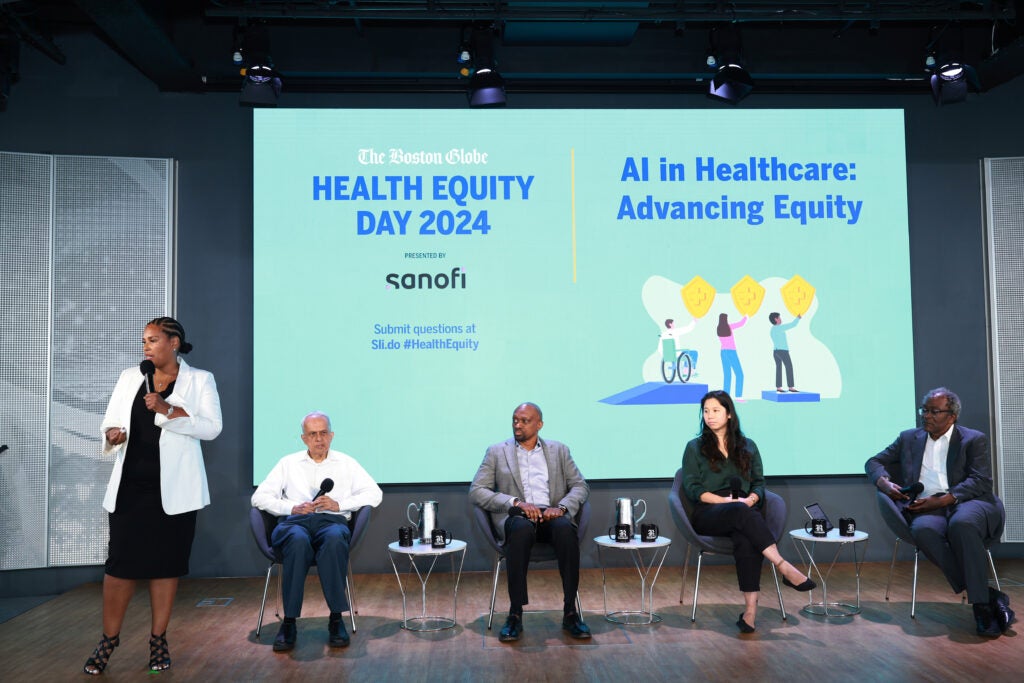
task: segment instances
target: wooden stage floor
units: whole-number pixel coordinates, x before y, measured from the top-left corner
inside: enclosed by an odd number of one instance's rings
[[[862,612],[859,616],[828,619],[800,612],[807,596],[782,587],[789,619],[782,622],[769,571],[765,570],[756,634],[741,636],[734,624],[743,607],[732,565],[705,566],[696,623],[689,621],[694,571],[689,574],[685,604],[678,604],[681,567],[665,567],[654,589],[654,607],[664,620],[651,626],[621,626],[604,620],[601,571],[587,568],[581,575],[581,598],[594,638],[575,642],[560,631],[560,586],[555,569],[530,570],[533,608],[554,610],[526,614],[523,639],[505,645],[496,639],[508,605],[501,574],[494,629],[486,630],[486,613],[490,590],[490,573],[464,573],[458,590],[457,627],[433,633],[415,633],[401,629],[402,604],[395,574],[356,575],[357,629],[349,649],[330,650],[326,645],[326,608],[316,578],[309,579],[297,648],[290,653],[274,654],[276,580],[272,581],[268,610],[260,640],[254,637],[263,578],[183,579],[168,635],[174,667],[159,676],[162,681],[604,681],[620,683],[635,681],[908,681],[1019,680],[1024,667],[1024,652],[1016,627],[995,640],[976,636],[970,607],[949,591],[936,569],[922,560],[916,619],[910,619],[910,562],[898,563],[891,602],[883,600],[888,563],[867,563],[862,570]],[[100,636],[100,584],[88,584],[63,594],[0,625],[0,680],[8,682],[85,680],[81,668]],[[148,671],[148,597],[141,589],[130,607],[120,642],[104,675],[106,681],[153,681]],[[632,568],[608,570],[608,609],[638,609],[640,581]],[[1024,559],[997,562],[1004,589],[1024,619]],[[830,599],[853,600],[853,565],[839,564],[829,583]],[[445,576],[435,573],[429,584],[431,598],[451,589]],[[450,601],[430,604],[429,614],[450,606]]]

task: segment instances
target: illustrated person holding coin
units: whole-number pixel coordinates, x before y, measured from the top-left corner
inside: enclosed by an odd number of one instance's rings
[[[538,434],[543,425],[541,409],[535,403],[522,403],[513,412],[513,438],[489,447],[469,489],[470,502],[489,513],[505,552],[510,603],[509,615],[499,635],[500,642],[518,641],[523,630],[523,606],[528,603],[526,574],[534,541],[549,543],[554,546],[563,588],[563,629],[573,638],[582,639],[591,638],[591,631],[577,612],[576,603],[579,579],[580,551],[575,519],[589,495],[589,487],[572,458],[567,446],[559,442],[541,439]]]
[[[375,507],[382,502],[382,490],[357,461],[348,455],[330,448],[334,435],[328,415],[314,411],[303,417],[301,438],[307,449],[282,457],[255,491],[251,500],[252,505],[281,518],[271,534],[272,547],[282,558],[282,591],[285,616],[273,645],[273,651],[288,651],[294,648],[297,638],[297,618],[301,615],[305,578],[314,560],[317,564],[322,590],[330,611],[328,623],[328,643],[330,647],[347,647],[350,641],[341,613],[349,609],[345,588],[348,565],[350,534],[348,523],[352,512],[368,505]]]
[[[794,382],[793,366],[790,356],[786,332],[798,325],[802,317],[798,315],[791,323],[782,324],[781,314],[773,311],[769,316],[769,320],[772,326],[769,331],[773,346],[773,358],[775,362],[775,381],[778,393],[783,393],[782,374],[782,369],[785,365],[788,392],[797,392]]]
[[[701,399],[700,435],[687,443],[682,460],[683,478],[683,493],[695,504],[691,522],[698,534],[729,537],[733,542],[735,563],[739,587],[744,596],[745,608],[735,623],[742,633],[754,633],[763,557],[767,558],[783,576],[783,583],[797,591],[806,592],[816,587],[815,583],[782,557],[762,512],[765,494],[762,462],[756,443],[743,435],[731,396],[722,391],[710,391]],[[739,498],[732,497],[732,491],[737,491]]]

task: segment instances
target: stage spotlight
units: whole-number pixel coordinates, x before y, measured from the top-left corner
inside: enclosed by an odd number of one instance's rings
[[[243,106],[264,107],[275,107],[282,88],[282,79],[275,69],[270,53],[269,36],[265,25],[250,26],[245,33],[243,54],[246,65],[241,71],[243,79],[239,103]]]
[[[467,94],[469,105],[476,108],[485,107],[501,107],[506,105],[505,81],[496,68],[495,49],[494,51],[495,29],[494,24],[479,24],[473,28],[470,43],[470,54],[474,68],[470,72]]]
[[[979,84],[974,69],[968,65],[957,62],[948,62],[937,68],[930,78],[930,83],[934,99],[937,106],[961,102],[966,100],[969,87],[974,87],[975,91],[979,89]]]
[[[469,103],[471,107],[498,107],[506,105],[506,95],[504,79],[498,72],[488,68],[482,68],[477,70],[471,75],[468,91]]]
[[[743,67],[737,64],[725,64],[720,67],[710,83],[708,97],[720,100],[735,105],[752,91],[754,84],[750,75]]]
[[[272,67],[264,65],[254,65],[244,69],[244,77],[239,103],[244,106],[263,107],[275,107],[282,88],[282,80]]]

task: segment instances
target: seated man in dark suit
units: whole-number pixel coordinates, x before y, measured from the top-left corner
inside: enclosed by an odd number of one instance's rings
[[[322,588],[330,612],[328,623],[328,644],[332,647],[347,647],[350,641],[341,614],[349,608],[345,592],[349,552],[350,531],[347,524],[352,512],[366,505],[376,507],[382,501],[382,491],[373,479],[352,457],[330,448],[334,436],[328,415],[313,411],[303,419],[301,437],[307,448],[282,458],[258,487],[251,499],[252,505],[279,517],[280,521],[271,534],[272,546],[282,557],[282,585],[284,620],[273,644],[273,651],[287,651],[294,648],[297,636],[296,620],[301,614],[305,577],[315,560]],[[332,479],[332,486],[323,486],[324,479]]]
[[[962,403],[956,394],[943,387],[927,392],[918,411],[922,418],[923,429],[904,430],[890,446],[867,461],[865,469],[873,484],[903,508],[917,546],[943,573],[956,594],[966,590],[968,601],[972,603],[978,634],[998,637],[1015,620],[1006,594],[988,587],[987,576],[988,571],[984,541],[1001,523],[1000,513],[992,491],[991,468],[986,437],[983,433],[957,425]],[[919,482],[924,488],[914,501],[900,489]],[[900,472],[903,481],[890,481],[889,472]]]
[[[589,495],[589,487],[573,461],[568,448],[562,443],[540,439],[538,433],[543,425],[541,409],[533,403],[522,403],[513,413],[513,438],[489,447],[470,487],[469,496],[472,503],[489,512],[505,548],[510,604],[509,615],[498,639],[505,642],[518,640],[523,629],[522,620],[523,606],[528,603],[526,573],[534,541],[550,542],[555,549],[563,587],[563,628],[574,638],[589,638],[591,634],[575,607],[579,578],[580,552],[575,517]]]

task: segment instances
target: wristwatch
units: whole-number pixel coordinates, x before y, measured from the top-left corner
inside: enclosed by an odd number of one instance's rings
[[[165,415],[169,418],[171,417],[175,409],[175,406],[171,405],[167,411]]]

